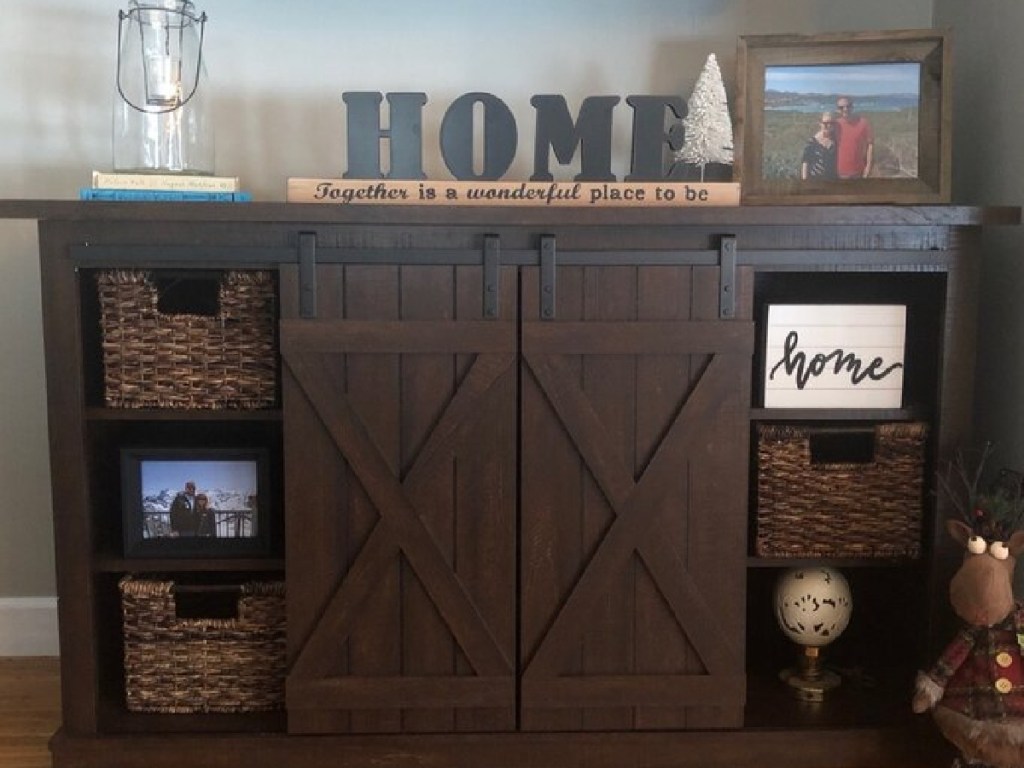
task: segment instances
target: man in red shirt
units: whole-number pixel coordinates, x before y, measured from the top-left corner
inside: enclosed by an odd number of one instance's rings
[[[839,178],[848,179],[869,177],[872,166],[874,137],[872,128],[867,118],[854,114],[852,98],[840,95],[836,103],[838,115],[837,128],[837,173]]]

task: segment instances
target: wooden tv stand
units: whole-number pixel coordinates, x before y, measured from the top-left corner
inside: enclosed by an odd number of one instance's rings
[[[928,493],[918,560],[783,560],[758,557],[753,548],[752,431],[763,421],[857,424],[917,420],[929,423],[928,472],[969,439],[982,226],[1019,223],[1017,208],[850,206],[595,210],[31,201],[0,201],[0,217],[38,219],[39,227],[60,619],[63,725],[51,743],[57,768],[329,768],[367,766],[654,767],[925,768],[951,755],[929,718],[910,715],[911,680],[950,636],[945,586],[956,558],[937,525],[950,511]],[[278,405],[260,410],[125,409],[105,407],[95,273],[119,268],[161,271],[272,270],[278,287]],[[287,586],[288,673],[285,709],[268,713],[152,714],[126,709],[118,580],[128,574],[216,579],[283,578]],[[271,547],[259,556],[125,557],[122,536],[120,450],[138,446],[257,446],[271,456]],[[883,410],[777,410],[760,407],[761,331],[768,303],[905,303],[909,310],[903,407]],[[785,566],[821,562],[844,570],[853,590],[854,621],[827,653],[845,681],[821,706],[800,704],[777,678],[795,657],[771,615],[772,585]]]

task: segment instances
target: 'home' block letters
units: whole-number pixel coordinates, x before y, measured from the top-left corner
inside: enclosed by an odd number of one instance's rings
[[[422,110],[428,99],[424,93],[387,93],[389,128],[381,128],[381,106],[384,96],[379,92],[347,92],[342,95],[347,108],[348,143],[347,152],[349,166],[343,177],[354,179],[382,179],[381,143],[388,142],[390,169],[387,179],[423,180]],[[597,182],[616,181],[611,171],[612,115],[621,98],[614,96],[597,96],[585,98],[575,121],[563,95],[536,95],[530,100],[536,114],[533,181],[552,181],[549,165],[551,152],[560,163],[568,165],[579,151],[580,171],[573,180]],[[446,111],[440,126],[440,148],[445,164],[456,180],[487,181],[500,179],[509,169],[517,151],[518,129],[513,113],[501,99],[489,93],[471,92],[456,98]],[[685,101],[679,96],[635,95],[625,98],[633,112],[631,170],[624,180],[632,182],[675,180],[681,178],[682,165],[674,164],[665,171],[664,148],[674,151],[682,147],[684,136],[682,121],[687,111]],[[479,103],[482,115],[483,168],[479,173],[473,169],[474,112]]]

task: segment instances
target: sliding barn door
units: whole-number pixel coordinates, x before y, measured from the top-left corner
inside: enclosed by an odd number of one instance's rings
[[[285,319],[281,326],[285,420],[288,620],[291,671],[287,683],[288,722],[291,732],[432,732],[509,730],[515,727],[516,334],[515,272],[503,273],[499,320],[482,320],[482,275],[479,267],[423,266],[319,266],[316,320]],[[282,296],[295,288],[286,276]]]
[[[557,317],[540,321],[538,269],[523,270],[521,436],[521,727],[526,730],[611,730],[734,726],[741,723],[743,698],[748,418],[753,327],[748,321],[718,321],[718,269],[710,267],[563,267],[556,270]]]

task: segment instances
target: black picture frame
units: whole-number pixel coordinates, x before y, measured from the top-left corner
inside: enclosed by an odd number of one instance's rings
[[[894,30],[843,34],[742,36],[738,42],[737,67],[736,174],[743,204],[948,204],[951,193],[952,93],[950,32],[946,30]],[[842,96],[857,102],[856,112],[872,120],[890,112],[912,116],[910,131],[906,136],[887,123],[874,125],[874,168],[862,178],[801,177],[801,154],[822,117],[809,107],[819,96],[823,100],[815,109],[828,111],[827,97],[834,103]],[[888,94],[890,104],[869,106],[869,97],[862,94],[864,70],[878,70],[880,86],[889,67],[912,67],[917,74],[912,87],[914,103],[897,107],[897,94]],[[815,86],[776,88],[771,76],[787,77],[802,70],[824,70]],[[802,134],[791,137],[789,121],[805,111],[807,123]],[[784,138],[787,151],[778,156],[776,143]],[[784,159],[789,173],[777,172],[777,164]],[[882,161],[888,155],[896,170]],[[912,158],[908,166],[895,158]]]
[[[131,558],[255,557],[269,554],[271,538],[269,451],[261,448],[132,448],[121,449],[121,490],[124,557]],[[186,489],[187,482],[195,485],[191,500],[175,501]],[[206,495],[209,513],[202,515],[200,497]]]

